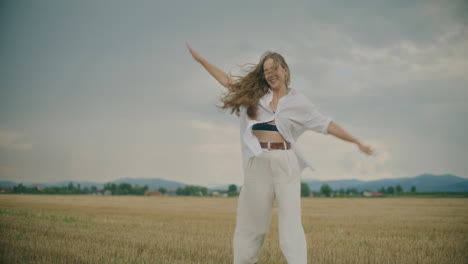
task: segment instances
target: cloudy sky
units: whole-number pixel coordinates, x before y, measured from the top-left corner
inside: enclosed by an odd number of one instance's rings
[[[224,88],[188,55],[185,40],[205,58],[225,71],[241,73],[241,64],[258,62],[264,51],[277,51],[285,57],[292,72],[291,86],[305,94],[318,108],[351,134],[376,149],[377,155],[369,157],[360,152],[356,146],[332,136],[308,131],[298,141],[306,157],[315,167],[317,171],[305,170],[301,177],[309,179],[356,179],[367,180],[416,176],[423,173],[452,174],[468,178],[468,140],[466,136],[468,129],[468,1],[394,1],[227,1],[211,0],[189,1],[52,1],[39,1],[1,1],[0,9],[0,179],[26,183],[68,180],[106,182],[121,178],[160,178],[208,186],[242,182],[241,158],[238,117],[215,108]]]

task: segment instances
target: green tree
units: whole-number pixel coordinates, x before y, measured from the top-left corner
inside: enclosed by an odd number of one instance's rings
[[[123,182],[119,184],[117,188],[117,193],[115,194],[122,194],[124,195],[131,194],[132,190],[132,186],[128,183]]]
[[[232,184],[228,186],[228,188],[227,193],[229,197],[238,196],[237,187],[235,184]]]
[[[130,186],[130,190],[129,194],[136,195],[140,195],[141,193],[141,189],[139,185],[137,184],[134,186]]]
[[[383,193],[385,193],[386,189],[385,191],[385,187],[382,186],[378,191],[378,192]]]
[[[332,188],[327,184],[323,184],[320,189],[320,192],[327,197],[329,197],[332,192]]]
[[[237,186],[235,184],[231,184],[230,186],[229,184],[228,191],[229,192],[237,192]]]
[[[111,183],[110,186],[110,191],[114,194],[116,194],[118,192],[117,185],[115,183]]]
[[[157,190],[163,194],[165,194],[167,191],[167,189],[163,187],[161,187]]]
[[[114,183],[109,182],[109,183],[104,184],[104,186],[103,190],[106,191],[108,190],[112,192],[112,194],[116,194],[118,193],[117,190],[117,185]]]
[[[394,194],[394,187],[392,186],[388,187],[386,190],[387,192],[385,193],[390,194]]]
[[[416,192],[416,186],[412,186],[411,188],[411,192],[414,192],[412,193]]]
[[[204,196],[208,195],[208,189],[205,187],[196,186],[192,185],[188,185],[184,187],[185,188],[180,187],[176,189],[176,193],[177,195],[188,196]]]
[[[401,185],[397,185],[395,188],[395,192],[398,193],[402,193],[403,191],[403,189]]]
[[[308,184],[307,183],[301,182],[301,196],[304,197],[309,197],[310,195],[310,188]]]
[[[176,194],[179,195],[185,195],[184,192],[184,188],[180,187],[179,186],[176,190]]]
[[[22,184],[23,183],[19,183],[18,185],[13,188],[13,192],[16,193],[27,193],[27,187]]]
[[[200,196],[201,191],[199,187],[192,185],[188,185],[184,188],[183,193],[183,195],[188,196]]]

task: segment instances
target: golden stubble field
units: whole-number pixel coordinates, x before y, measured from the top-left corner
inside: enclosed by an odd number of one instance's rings
[[[235,224],[237,198],[187,197],[98,196],[69,195],[0,195],[0,263],[199,263],[232,263],[232,241]],[[308,263],[468,263],[468,199],[444,198],[380,198],[376,199],[354,198],[303,198],[302,203],[303,223],[308,245]],[[259,263],[286,263],[279,247],[277,227],[277,211],[275,206],[271,227],[262,250]]]

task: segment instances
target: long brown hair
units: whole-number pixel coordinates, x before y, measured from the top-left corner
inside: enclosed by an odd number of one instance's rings
[[[265,61],[270,58],[274,59],[273,70],[276,70],[280,64],[288,73],[286,79],[286,87],[288,87],[290,82],[290,73],[288,65],[282,56],[278,53],[267,51],[262,55],[258,64],[247,63],[242,66],[248,65],[252,65],[249,69],[247,75],[241,76],[233,75],[229,73],[232,81],[227,91],[220,100],[224,104],[221,106],[215,106],[222,109],[231,109],[231,114],[235,113],[238,117],[239,115],[241,106],[245,106],[247,110],[247,114],[250,119],[256,119],[257,117],[258,104],[261,97],[268,92],[269,86],[265,78],[263,67]]]

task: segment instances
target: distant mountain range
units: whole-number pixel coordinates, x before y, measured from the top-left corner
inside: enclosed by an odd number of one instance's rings
[[[369,181],[353,180],[332,180],[328,181],[302,180],[309,185],[312,191],[319,191],[322,184],[327,184],[334,190],[353,188],[357,189],[359,191],[369,190],[376,191],[382,187],[386,188],[392,186],[401,185],[404,191],[410,191],[412,186],[415,186],[417,191],[425,191],[468,192],[468,179],[449,174],[439,175],[427,174],[423,174],[415,177],[391,179],[385,179]]]
[[[378,191],[382,186],[386,188],[392,186],[401,185],[404,191],[410,191],[411,187],[415,186],[417,191],[430,191],[461,192],[468,192],[468,179],[449,174],[439,175],[427,174],[424,174],[414,177],[391,179],[385,179],[369,181],[363,181],[354,179],[350,180],[337,180],[323,181],[303,179],[302,181],[308,184],[312,191],[319,191],[322,184],[328,184],[334,190],[354,188],[360,191],[367,190]],[[123,178],[113,181],[117,184],[124,182],[128,183],[132,185],[137,185],[141,186],[148,185],[150,190],[156,190],[162,187],[170,190],[174,190],[180,187],[184,187],[188,184],[157,178],[152,179],[146,178]],[[42,187],[59,186],[66,186],[71,182],[76,186],[80,184],[81,188],[95,186],[102,189],[105,183],[93,182],[62,181],[53,183],[29,183],[23,185],[30,187],[33,185],[41,185]],[[0,186],[16,186],[17,183],[10,181],[0,181]],[[228,188],[228,185],[213,187],[208,189],[212,190],[224,190]]]

